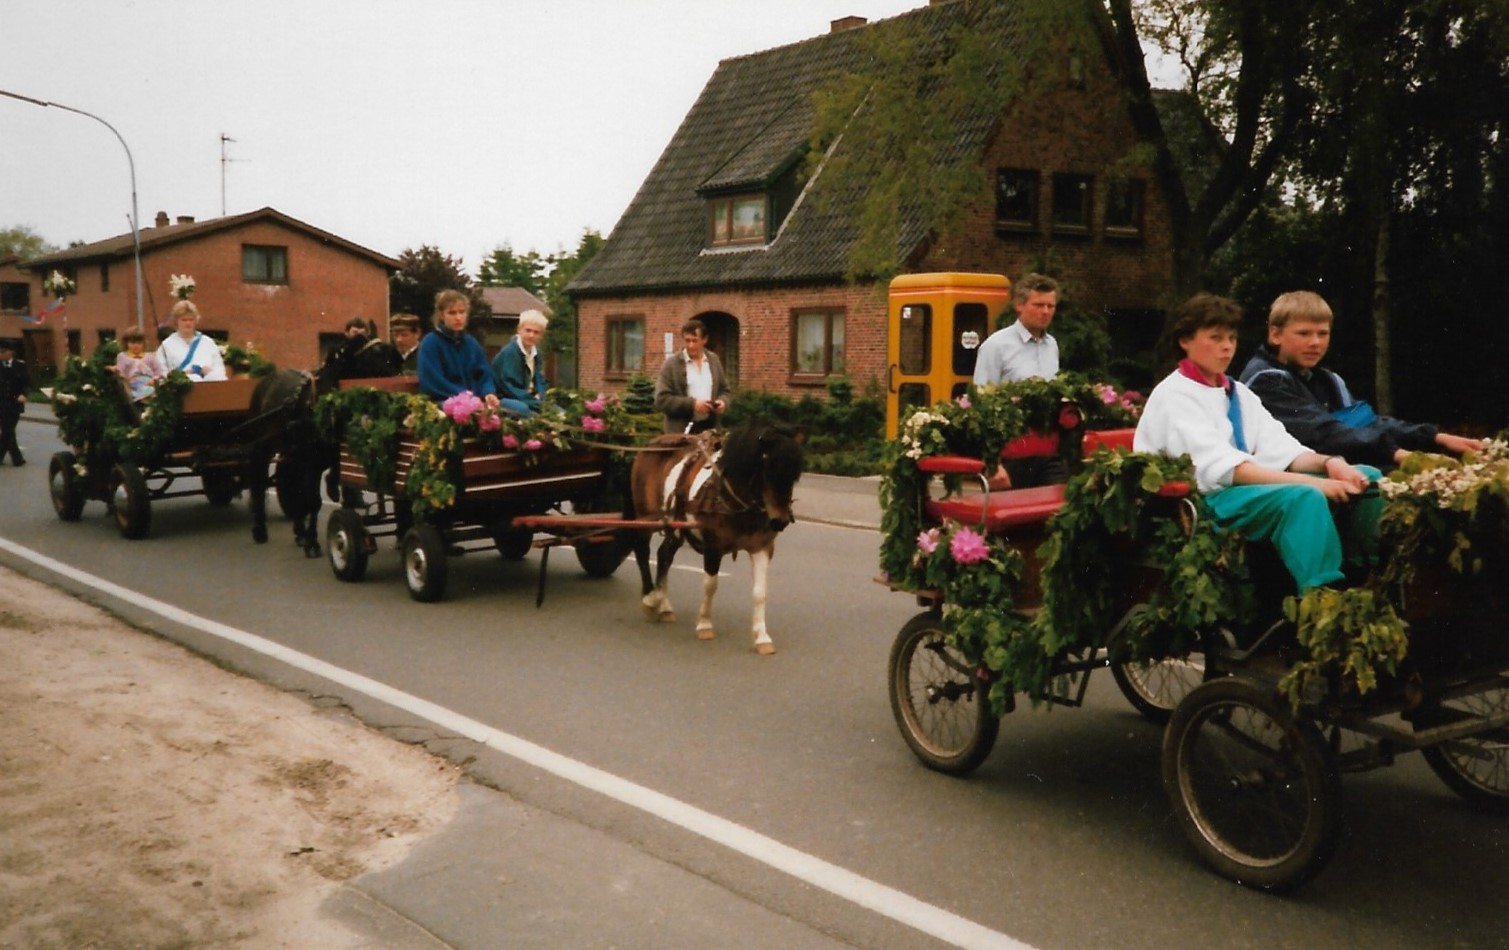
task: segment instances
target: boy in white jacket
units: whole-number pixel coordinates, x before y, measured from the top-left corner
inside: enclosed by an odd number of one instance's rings
[[[1189,455],[1195,467],[1197,485],[1219,523],[1251,540],[1271,539],[1301,592],[1342,580],[1343,545],[1330,509],[1332,503],[1344,505],[1349,514],[1348,540],[1356,542],[1358,558],[1372,557],[1381,502],[1376,493],[1363,493],[1380,472],[1369,466],[1353,466],[1340,457],[1317,454],[1293,438],[1247,387],[1225,375],[1235,351],[1242,312],[1232,300],[1201,293],[1180,307],[1170,332],[1186,356],[1177,369],[1155,387],[1148,399],[1134,438],[1134,450],[1176,456]]]

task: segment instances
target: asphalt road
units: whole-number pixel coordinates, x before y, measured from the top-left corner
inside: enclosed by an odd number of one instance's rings
[[[917,608],[874,583],[876,533],[803,521],[783,535],[770,575],[769,629],[780,653],[761,659],[750,646],[747,560],[726,563],[716,611],[721,636],[704,644],[691,634],[700,582],[696,571],[676,571],[671,589],[683,620],[659,626],[641,618],[632,561],[607,581],[587,580],[566,551],[551,557],[545,606],[533,606],[539,554],[511,564],[488,552],[452,560],[447,599],[431,606],[411,601],[389,540],[360,584],[338,583],[324,561],[306,561],[277,517],[272,544],[254,546],[244,502],[214,510],[198,498],[155,504],[150,539],[125,542],[96,502],[76,524],[57,521],[47,500],[46,460],[57,445],[51,429],[32,423],[20,432],[32,465],[0,469],[0,534],[15,547],[0,552],[5,565],[66,587],[229,665],[326,702],[344,702],[369,721],[465,762],[476,780],[628,852],[674,866],[698,881],[839,944],[885,947],[939,947],[941,939],[709,837],[423,718],[89,586],[38,563],[33,552],[188,612],[275,642],[685,805],[856,876],[944,913],[1037,947],[1480,947],[1509,945],[1496,912],[1509,880],[1509,822],[1467,809],[1413,755],[1384,770],[1344,777],[1348,831],[1330,868],[1295,897],[1279,898],[1244,890],[1206,872],[1180,837],[1158,779],[1159,729],[1134,714],[1107,676],[1092,685],[1085,709],[1020,710],[1006,719],[996,751],[976,774],[963,780],[930,773],[913,760],[890,717],[884,675],[890,640]],[[728,945],[763,945],[747,920],[728,919]],[[708,914],[706,898],[689,889],[671,916]],[[821,506],[821,492],[798,488],[803,505]]]

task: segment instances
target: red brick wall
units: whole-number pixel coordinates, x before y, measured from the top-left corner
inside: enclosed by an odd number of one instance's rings
[[[989,191],[955,234],[936,243],[908,271],[970,271],[1005,274],[1015,280],[1046,257],[1065,287],[1064,300],[1087,310],[1145,310],[1168,306],[1172,280],[1172,248],[1165,201],[1148,170],[1119,166],[1135,139],[1117,87],[1093,66],[1085,89],[1063,88],[1008,113],[982,162]],[[810,391],[822,396],[821,385],[794,384],[789,375],[793,309],[837,305],[846,308],[847,373],[859,390],[886,379],[886,302],[872,290],[832,285],[791,288],[708,290],[668,294],[579,299],[580,339],[580,376],[583,386],[621,387],[623,381],[606,378],[606,319],[619,314],[643,315],[646,333],[646,372],[655,373],[663,358],[663,333],[675,333],[686,319],[709,312],[725,312],[738,321],[740,340],[739,386],[799,396]],[[1040,231],[1030,234],[997,234],[994,194],[997,167],[1035,169],[1040,172]],[[1088,233],[1070,235],[1050,231],[1053,173],[1093,175],[1092,220]],[[1103,225],[1106,190],[1113,175],[1147,179],[1142,236],[1132,240],[1106,237]]]
[[[142,249],[144,322],[151,342],[154,327],[165,321],[175,300],[168,285],[171,274],[188,274],[198,285],[192,299],[202,313],[201,329],[228,331],[231,343],[252,345],[282,368],[315,368],[319,362],[318,336],[322,332],[339,333],[346,319],[356,314],[374,320],[386,335],[388,308],[388,273],[382,265],[274,221],[263,221],[157,249]],[[84,357],[97,349],[100,327],[120,331],[136,323],[134,261],[128,257],[110,263],[109,291],[102,291],[98,264],[79,264],[76,275],[77,293],[67,300],[66,329],[80,330]],[[287,247],[288,284],[249,284],[242,281],[241,247],[244,243]],[[60,366],[66,347],[63,321],[52,321],[55,359]],[[0,315],[0,336],[20,336],[22,325],[18,316]],[[33,313],[52,300],[41,292],[42,274],[33,276]]]

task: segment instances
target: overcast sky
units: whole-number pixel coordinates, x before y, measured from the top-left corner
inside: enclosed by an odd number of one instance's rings
[[[149,226],[158,211],[207,219],[223,212],[234,214],[268,206],[387,255],[427,243],[462,259],[470,272],[493,247],[507,243],[519,252],[573,250],[585,228],[608,234],[720,60],[826,34],[831,20],[852,14],[878,20],[924,5],[926,0],[271,0],[255,4],[174,0],[0,0],[0,89],[92,112],[116,127],[133,155],[140,217]],[[0,97],[0,229],[24,224],[58,247],[129,232],[131,187],[125,150],[104,126],[83,116]],[[234,139],[222,166],[222,133]]]

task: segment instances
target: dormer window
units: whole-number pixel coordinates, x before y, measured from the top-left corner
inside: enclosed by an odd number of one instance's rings
[[[708,200],[709,216],[709,246],[713,247],[764,244],[768,242],[767,221],[767,200],[764,194],[747,194],[715,198]]]

